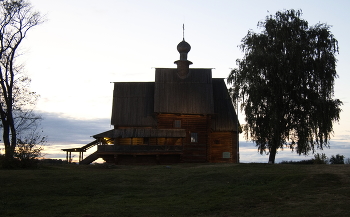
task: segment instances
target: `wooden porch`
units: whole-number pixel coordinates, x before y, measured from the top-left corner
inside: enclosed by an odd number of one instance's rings
[[[183,146],[178,145],[174,146],[154,145],[99,145],[98,149],[95,153],[100,157],[104,159],[107,163],[120,164],[158,164],[175,163],[179,163],[181,159],[183,152]]]
[[[173,145],[169,146],[163,145],[98,145],[97,152],[99,153],[106,152],[127,153],[152,153],[177,152],[182,153],[183,149],[183,145]]]

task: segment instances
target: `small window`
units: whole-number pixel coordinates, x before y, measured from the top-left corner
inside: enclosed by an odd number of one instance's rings
[[[225,159],[230,158],[231,158],[230,153],[231,152],[224,152],[222,153],[223,155],[222,154],[223,158],[227,158]]]
[[[181,120],[175,120],[174,123],[174,128],[181,128]]]
[[[195,143],[198,142],[198,137],[197,133],[191,133],[191,143]]]

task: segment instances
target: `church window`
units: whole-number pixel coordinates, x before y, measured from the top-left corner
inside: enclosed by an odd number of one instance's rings
[[[191,143],[194,143],[198,142],[198,134],[196,133],[191,133]]]
[[[174,128],[181,128],[181,120],[175,120],[174,123]]]

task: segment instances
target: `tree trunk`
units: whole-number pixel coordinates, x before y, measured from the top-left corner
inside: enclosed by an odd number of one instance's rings
[[[5,158],[9,160],[12,160],[14,157],[14,149],[10,146],[6,146],[5,149]]]
[[[9,126],[6,121],[1,122],[3,123],[3,140],[5,148],[5,157],[6,159],[10,159],[13,158],[13,154],[14,152],[12,150],[10,139],[9,137],[10,133]]]
[[[276,151],[277,151],[276,147],[272,147],[270,151],[269,158],[268,164],[269,163],[270,164],[274,164],[275,163]]]

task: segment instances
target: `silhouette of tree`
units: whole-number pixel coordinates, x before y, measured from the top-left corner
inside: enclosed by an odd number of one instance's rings
[[[18,48],[30,29],[38,25],[43,22],[43,19],[39,12],[34,12],[30,3],[24,0],[4,0],[0,2],[0,106],[0,112],[3,141],[5,148],[5,158],[10,160],[14,158],[15,149],[18,141],[17,137],[19,132],[23,132],[31,127],[34,122],[41,118],[33,114],[29,106],[35,104],[37,96],[35,93],[29,91],[28,86],[30,82],[30,79],[22,73],[22,66],[16,64],[16,59],[18,56]]]
[[[337,154],[336,156],[332,155],[329,161],[330,161],[331,164],[344,164],[344,157],[345,159],[344,155],[341,155]]]
[[[320,23],[310,27],[307,21],[301,19],[302,11],[286,10],[273,15],[267,16],[265,20],[258,23],[258,27],[264,30],[260,33],[254,33],[251,29],[242,40],[240,47],[245,54],[243,59],[237,59],[237,68],[232,70],[227,81],[234,86],[231,88],[233,98],[240,101],[246,117],[246,124],[244,128],[247,137],[254,141],[260,153],[269,153],[269,163],[274,163],[278,148],[288,147],[300,154],[307,154],[317,148],[329,147],[330,135],[333,131],[333,122],[339,120],[341,101],[337,99],[332,99],[334,92],[334,80],[337,76],[336,69],[336,55],[338,51],[338,42],[330,31],[330,26]]]

